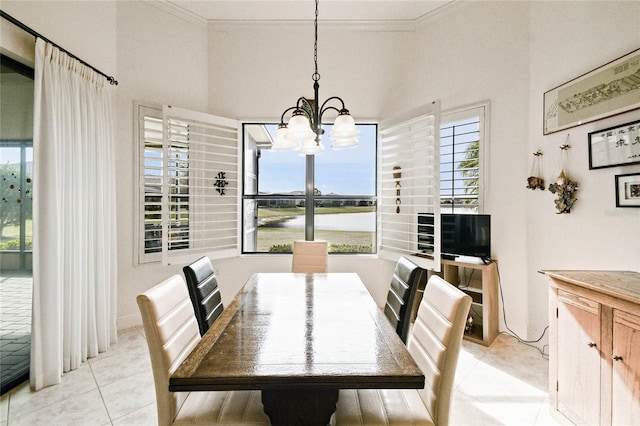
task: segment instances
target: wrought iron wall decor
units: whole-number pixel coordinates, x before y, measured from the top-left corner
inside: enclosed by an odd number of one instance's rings
[[[225,194],[225,187],[230,183],[224,179],[226,178],[225,172],[219,172],[216,176],[216,180],[214,183],[214,187],[216,187],[216,191],[222,196],[226,195]]]

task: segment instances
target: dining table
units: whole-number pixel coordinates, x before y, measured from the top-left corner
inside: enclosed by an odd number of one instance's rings
[[[169,390],[173,392],[202,391],[260,390],[264,411],[273,425],[328,425],[335,411],[340,389],[408,388],[423,388],[425,378],[401,340],[356,273],[254,273],[198,343],[190,354],[170,377]]]

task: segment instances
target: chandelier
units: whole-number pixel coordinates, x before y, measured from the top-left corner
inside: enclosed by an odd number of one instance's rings
[[[345,106],[344,102],[340,97],[334,96],[329,98],[320,105],[319,98],[319,79],[317,54],[318,36],[318,8],[319,0],[316,0],[314,26],[315,35],[314,46],[314,57],[315,71],[312,76],[314,91],[314,100],[309,100],[302,96],[297,100],[296,105],[285,110],[282,115],[271,150],[288,150],[297,149],[300,154],[311,155],[321,154],[324,150],[320,136],[325,132],[322,128],[322,118],[325,112],[332,110],[338,113],[329,136],[333,141],[331,145],[331,149],[346,149],[358,146],[358,137],[360,133],[356,127],[354,120]],[[284,120],[286,114],[292,111],[292,116],[287,124]],[[340,105],[339,108],[329,104]]]

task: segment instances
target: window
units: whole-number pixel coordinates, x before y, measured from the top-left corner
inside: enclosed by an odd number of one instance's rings
[[[441,176],[440,187],[441,213],[469,213],[476,214],[482,212],[483,190],[483,169],[482,165],[485,134],[485,112],[486,106],[481,106],[448,113],[443,113],[440,134],[440,170]]]
[[[0,127],[0,190],[1,194],[0,207],[0,254],[3,270],[32,270],[32,246],[33,150],[33,98],[34,92],[33,69],[6,56],[2,55],[1,71],[0,75],[2,123]]]
[[[137,109],[139,130],[139,191],[138,262],[142,263],[162,260],[166,264],[171,259],[196,253],[205,253],[211,257],[233,256],[237,254],[238,230],[238,205],[237,122],[231,120],[168,106],[162,108],[139,105]]]
[[[305,217],[306,187],[313,182],[313,194],[314,212],[313,219],[315,239],[328,241],[330,253],[376,253],[376,166],[377,124],[359,124],[360,144],[357,148],[337,151],[331,150],[329,140],[323,141],[326,152],[312,157],[312,179],[307,179],[306,159],[295,151],[272,151],[270,147],[278,125],[248,123],[243,126],[244,165],[243,214],[242,253],[291,253],[293,240],[305,240],[305,228],[308,224]],[[327,124],[324,128],[326,136],[331,132],[331,126]]]

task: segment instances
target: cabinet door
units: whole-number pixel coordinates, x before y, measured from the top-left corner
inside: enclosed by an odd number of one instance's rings
[[[558,380],[557,389],[558,409],[573,421],[579,424],[598,424],[600,416],[600,304],[591,300],[559,290],[558,307],[558,332],[557,336],[558,344]]]
[[[612,425],[640,425],[640,317],[618,310],[614,310],[613,341],[613,367],[612,390]]]

